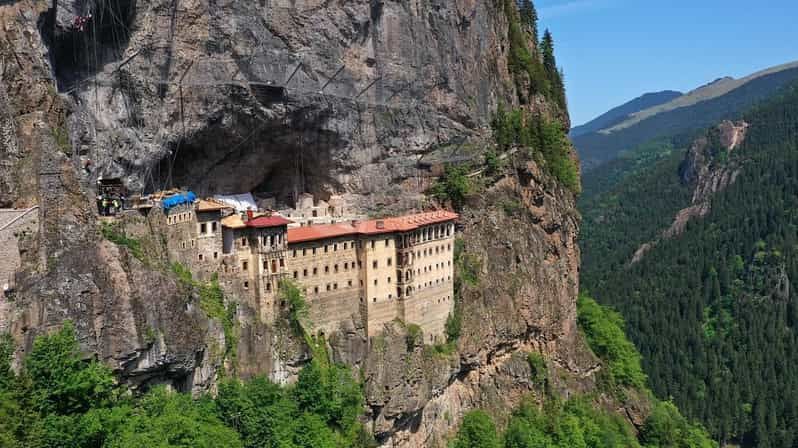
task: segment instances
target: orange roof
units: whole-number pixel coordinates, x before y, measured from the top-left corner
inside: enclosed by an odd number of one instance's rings
[[[218,211],[226,209],[232,209],[233,207],[215,200],[213,199],[200,199],[197,206],[197,211],[202,212]]]
[[[264,215],[260,216],[256,216],[246,222],[246,227],[261,228],[265,228],[274,227],[285,226],[293,222],[278,215]]]
[[[240,214],[235,213],[226,217],[221,220],[222,225],[229,228],[238,229],[249,227],[258,228],[262,228],[282,226],[292,223],[292,221],[288,220],[281,216],[276,214],[255,213],[251,219],[245,222]]]
[[[373,235],[389,233],[411,231],[425,225],[440,223],[457,219],[459,215],[455,213],[446,211],[429,212],[382,219],[350,223],[341,223],[325,225],[308,226],[288,229],[288,240],[289,244],[358,234],[363,235]]]

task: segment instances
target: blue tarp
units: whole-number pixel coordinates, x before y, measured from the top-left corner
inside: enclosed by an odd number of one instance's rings
[[[190,191],[189,192],[177,194],[166,198],[162,200],[162,205],[165,210],[168,210],[179,205],[186,204],[191,204],[197,199],[195,194]]]

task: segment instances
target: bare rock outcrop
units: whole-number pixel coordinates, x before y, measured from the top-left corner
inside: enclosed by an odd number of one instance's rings
[[[680,168],[680,177],[684,184],[693,186],[691,205],[678,212],[669,228],[662,232],[661,238],[670,239],[682,234],[690,220],[706,216],[711,210],[712,197],[734,183],[741,172],[743,162],[731,158],[733,151],[744,142],[749,124],[743,121],[735,122],[726,120],[692,143]],[[642,244],[632,257],[631,265],[641,261],[647,252],[657,244],[658,240]]]

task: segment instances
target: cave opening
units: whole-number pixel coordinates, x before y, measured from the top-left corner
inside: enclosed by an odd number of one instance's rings
[[[50,50],[50,56],[59,90],[67,91],[77,86],[85,78],[98,72],[104,64],[120,59],[128,45],[131,33],[130,29],[135,19],[137,0],[90,0],[73,3],[73,11],[59,11],[59,3],[54,1],[52,6],[39,18],[39,28],[44,41]]]
[[[293,207],[298,196],[303,193],[310,193],[321,199],[328,198],[333,191],[338,191],[341,187],[333,174],[334,166],[333,153],[343,144],[337,133],[296,121],[259,121],[251,117],[237,117],[235,127],[227,126],[220,121],[206,126],[203,130],[170,144],[170,151],[160,161],[148,189],[150,191],[173,187],[190,189],[202,197],[218,194],[234,194],[251,192],[257,197],[272,197],[280,204]]]

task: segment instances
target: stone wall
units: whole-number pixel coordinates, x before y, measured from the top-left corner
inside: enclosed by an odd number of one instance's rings
[[[358,257],[355,240],[349,237],[330,239],[289,245],[288,264],[288,277],[297,282],[303,290],[310,306],[310,319],[314,329],[328,333],[337,330],[341,322],[348,321],[353,319],[362,320],[359,306],[364,296],[363,279],[358,268]]]
[[[373,336],[381,332],[386,323],[401,317],[397,289],[397,258],[395,234],[389,234],[365,238],[361,240],[360,257],[363,261],[362,273],[365,286],[365,297],[367,305],[367,336]]]
[[[0,289],[7,284],[12,287],[14,283],[14,275],[16,271],[20,266],[20,258],[18,240],[19,236],[25,233],[32,233],[37,231],[38,225],[38,213],[36,208],[29,209],[0,209]]]
[[[38,211],[36,207],[29,209],[0,209],[0,334],[8,331],[10,320],[9,298],[5,296],[6,285],[10,288],[15,288],[15,275],[21,264],[19,245],[19,237],[24,234],[31,234],[37,231],[38,225]]]

